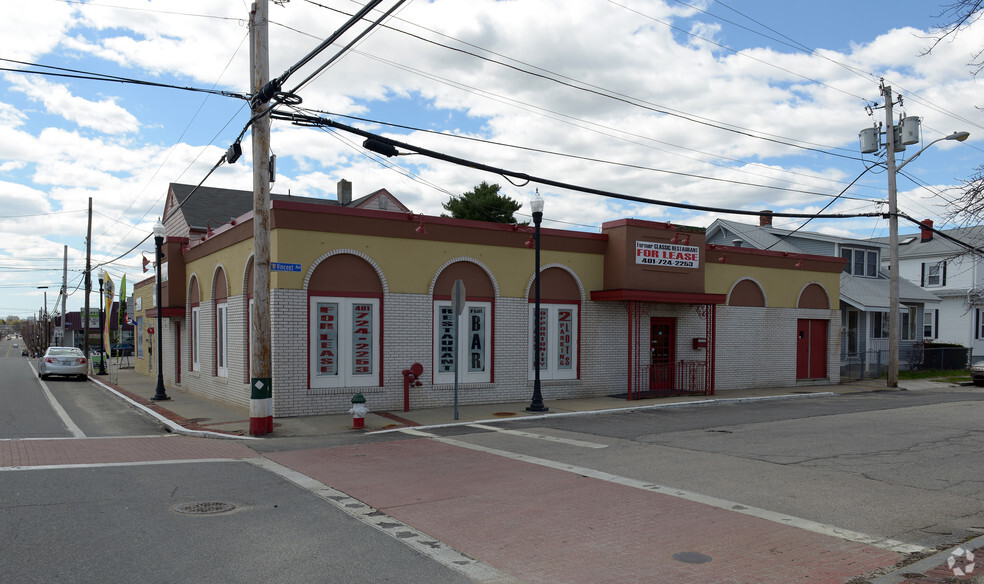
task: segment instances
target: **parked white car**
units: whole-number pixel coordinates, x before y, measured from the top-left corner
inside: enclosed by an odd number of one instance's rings
[[[82,351],[74,347],[49,347],[38,363],[38,375],[42,380],[46,379],[51,375],[71,376],[81,380],[87,379],[88,371],[88,362]]]

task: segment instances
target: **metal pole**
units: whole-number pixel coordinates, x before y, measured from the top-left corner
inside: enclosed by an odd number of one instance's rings
[[[163,234],[163,226],[161,225],[159,229],[155,226],[156,269],[157,321],[156,334],[158,342],[157,377],[157,382],[155,394],[150,400],[157,401],[163,401],[171,399],[166,393],[163,377],[163,312],[164,304],[162,294],[162,263],[164,255],[162,249],[164,237]]]
[[[66,346],[68,345],[65,341],[66,333],[66,324],[67,314],[66,310],[67,292],[67,274],[68,252],[68,246],[65,244],[63,251],[63,283],[61,291],[62,304],[61,308],[60,331],[61,345]]]
[[[550,411],[544,405],[541,391],[540,364],[541,349],[540,344],[540,251],[540,229],[543,213],[542,214],[542,201],[537,205],[531,205],[533,209],[532,215],[535,227],[534,231],[535,251],[534,297],[533,338],[534,356],[534,389],[531,404],[526,410],[532,412],[543,412]]]
[[[889,196],[889,225],[890,269],[889,330],[889,347],[887,377],[887,386],[894,388],[898,386],[899,364],[899,308],[899,256],[898,221],[894,123],[893,118],[893,101],[891,86],[883,86],[882,91],[885,101],[886,123],[886,161]]]
[[[92,213],[92,197],[89,197],[88,204],[88,220],[86,242],[86,265],[84,277],[85,281],[85,298],[84,303],[83,326],[84,335],[83,342],[83,349],[86,359],[90,359],[89,334],[89,320],[90,302],[91,280],[91,235]]]
[[[269,176],[270,120],[266,103],[254,98],[250,106],[254,119],[252,131],[253,181],[254,291],[250,330],[251,350],[250,434],[255,436],[268,434],[273,431],[272,399],[270,264],[270,183]],[[251,89],[256,96],[269,80],[268,0],[255,0],[250,21],[251,49]]]
[[[105,327],[104,322],[104,307],[105,301],[103,293],[103,287],[104,279],[102,275],[98,278],[99,286],[99,316],[100,338],[100,345],[99,349],[100,359],[99,369],[97,373],[99,375],[106,375],[105,363],[106,357],[104,350],[105,346],[104,331]]]

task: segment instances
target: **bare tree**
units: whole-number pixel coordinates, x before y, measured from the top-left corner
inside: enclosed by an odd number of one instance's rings
[[[984,16],[984,0],[960,0],[952,3],[941,5],[942,11],[934,17],[941,20],[934,30],[935,41],[923,54],[928,54],[943,41],[954,37],[966,28]],[[972,60],[968,64],[971,70],[971,74],[976,77],[984,68],[984,46],[973,54]]]

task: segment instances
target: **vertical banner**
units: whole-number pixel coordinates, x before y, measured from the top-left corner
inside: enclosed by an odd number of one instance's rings
[[[558,363],[557,368],[560,370],[569,370],[573,368],[573,311],[569,309],[560,309],[558,312]]]
[[[470,307],[468,310],[468,329],[469,333],[468,342],[468,372],[473,373],[484,372],[486,368],[486,348],[484,344],[486,336],[485,330],[486,324],[486,317],[484,307]]]
[[[108,272],[104,272],[104,286],[103,288],[105,299],[104,303],[105,309],[104,315],[103,348],[106,354],[110,354],[110,348],[111,340],[110,335],[111,329],[110,325],[111,317],[111,311],[115,294],[113,282]]]
[[[549,325],[548,318],[548,309],[541,309],[539,315],[537,327],[539,338],[539,356],[539,369],[542,371],[548,369],[548,329]]]
[[[373,305],[368,304],[355,304],[352,308],[352,317],[353,329],[352,344],[353,348],[352,355],[352,371],[354,375],[373,375],[373,369],[372,357],[373,351]]]
[[[454,326],[457,319],[452,306],[443,305],[439,307],[438,323],[439,343],[439,355],[438,372],[443,373],[451,373],[455,371],[455,351]]]
[[[318,317],[318,367],[317,371],[319,376],[338,376],[338,303],[317,303]]]

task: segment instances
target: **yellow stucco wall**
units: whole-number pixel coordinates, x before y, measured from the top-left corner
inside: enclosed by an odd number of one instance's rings
[[[133,315],[134,320],[140,317],[143,330],[140,341],[143,347],[143,357],[137,357],[138,353],[135,346],[134,357],[134,367],[136,372],[148,375],[150,374],[150,354],[148,351],[150,344],[154,337],[145,333],[148,326],[156,326],[156,323],[149,323],[146,314],[147,309],[153,308],[153,284],[134,288],[134,300],[135,306],[139,299],[140,310],[134,310]],[[135,344],[137,342],[135,330]]]
[[[344,249],[363,253],[379,266],[392,293],[427,294],[438,271],[445,263],[458,258],[468,258],[480,261],[490,269],[499,287],[500,295],[506,297],[524,297],[533,273],[533,252],[525,247],[508,248],[497,246],[429,241],[360,235],[328,233],[276,228],[271,234],[271,256],[275,262],[302,264],[301,272],[271,272],[271,287],[281,289],[302,289],[313,264],[328,251]],[[253,250],[253,240],[249,239],[187,264],[187,273],[199,275],[202,301],[211,300],[212,280],[216,261],[224,266],[229,283],[229,297],[242,294],[246,261]],[[604,257],[600,254],[566,253],[543,250],[541,254],[541,267],[555,263],[563,264],[575,272],[581,280],[586,296],[593,290],[602,289]]]
[[[839,295],[840,273],[833,273],[771,268],[714,263],[707,263],[706,268],[706,292],[714,294],[728,294],[734,284],[741,279],[752,278],[761,285],[765,293],[768,307],[779,308],[795,308],[800,294],[805,286],[814,282],[823,286],[827,293],[831,303],[831,309],[839,309]]]

